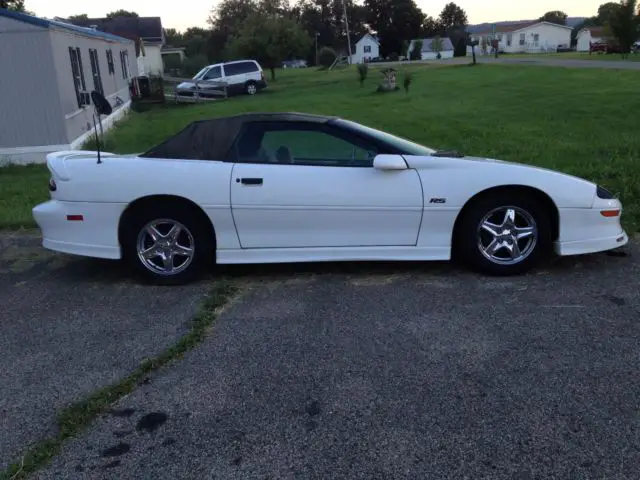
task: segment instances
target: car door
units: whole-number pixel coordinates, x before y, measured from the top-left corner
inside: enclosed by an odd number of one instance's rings
[[[256,122],[245,125],[239,136],[232,154],[235,162],[231,178],[231,197],[232,213],[240,243],[243,248],[288,248],[394,246],[411,246],[416,244],[422,217],[423,197],[420,179],[415,169],[384,171],[373,168],[373,158],[378,152],[375,146],[335,128],[319,123],[291,122]]]
[[[217,96],[215,92],[221,92],[223,88],[220,83],[224,80],[222,66],[220,65],[216,65],[209,69],[206,74],[202,77],[202,81],[198,83],[199,90],[201,96]]]

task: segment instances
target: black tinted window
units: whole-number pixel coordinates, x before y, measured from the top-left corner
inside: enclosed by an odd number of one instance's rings
[[[378,152],[375,147],[359,139],[334,130],[323,125],[287,123],[275,123],[253,123],[246,126],[237,143],[237,151],[238,161],[248,163],[276,163],[298,165],[372,167],[373,159]]]
[[[257,65],[253,62],[241,62],[237,63],[227,64],[224,67],[226,76],[242,74],[258,71]]]
[[[204,75],[203,80],[213,80],[221,78],[222,74],[220,65],[212,68]]]

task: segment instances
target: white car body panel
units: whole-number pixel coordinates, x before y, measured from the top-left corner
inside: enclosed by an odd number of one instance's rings
[[[391,172],[370,168],[310,166],[294,166],[282,164],[236,164],[233,169],[233,181],[231,185],[231,200],[234,218],[241,246],[245,248],[275,248],[416,246],[422,218],[423,196],[419,174],[413,169]],[[247,177],[264,179],[262,185],[246,185],[234,180]]]
[[[559,209],[560,227],[555,249],[559,255],[573,255],[608,250],[627,244],[628,238],[620,225],[620,217],[602,217],[600,210],[621,209],[620,201],[597,198],[594,183],[554,171],[524,165],[485,159],[404,156],[409,168],[404,170],[382,170],[374,168],[235,163],[218,161],[159,159],[101,153],[102,163],[97,165],[95,152],[70,151],[48,154],[47,163],[57,187],[50,201],[34,207],[33,214],[42,231],[44,247],[57,251],[100,258],[121,258],[117,232],[121,214],[135,200],[154,195],[170,195],[185,198],[202,208],[213,224],[216,235],[216,257],[218,263],[260,263],[367,260],[450,260],[453,226],[462,208],[474,195],[495,186],[518,185],[532,187],[544,191]],[[263,178],[263,185],[244,185],[240,178]],[[83,221],[68,220],[66,215],[82,215]]]

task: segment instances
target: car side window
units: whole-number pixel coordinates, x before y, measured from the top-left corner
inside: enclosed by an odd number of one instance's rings
[[[231,76],[241,74],[245,72],[242,72],[241,64],[226,64],[224,67],[225,75],[227,76]]]
[[[352,167],[372,167],[373,159],[378,152],[376,147],[360,139],[321,124],[292,124],[281,124],[267,123],[263,124],[257,123],[247,125],[238,139],[236,153],[238,162],[247,163],[268,163],[298,165]]]
[[[221,78],[222,74],[222,70],[220,66],[217,66],[212,68],[204,75],[203,80],[213,80]]]

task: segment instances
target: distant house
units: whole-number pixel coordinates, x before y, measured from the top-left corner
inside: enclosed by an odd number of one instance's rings
[[[94,28],[98,30],[127,38],[140,42],[137,49],[138,69],[140,75],[162,75],[164,70],[162,55],[162,48],[166,42],[165,34],[160,17],[117,17],[113,18],[92,18],[80,20],[68,20],[73,24],[85,27]]]
[[[436,38],[426,38],[422,39],[421,58],[423,60],[430,60],[437,59],[438,53],[437,49],[434,50],[434,39]],[[439,52],[442,59],[454,58],[454,47],[451,41],[448,37],[440,37],[440,47]],[[410,58],[411,53],[414,49],[416,40],[412,40],[407,51],[407,57]]]
[[[129,79],[137,75],[137,65],[129,59],[135,56],[134,41],[106,33],[16,12],[0,9],[0,57],[3,67],[0,76],[0,162],[21,163],[43,162],[46,154],[54,151],[76,149],[92,134],[94,109],[91,104],[90,91],[100,91],[112,105],[114,113],[103,121],[105,130],[125,112],[130,102]]]
[[[499,51],[510,53],[533,53],[549,51],[556,51],[559,46],[570,46],[572,27],[565,26],[543,21],[535,21],[533,22],[521,22],[500,26],[496,29],[495,36],[499,43]],[[474,33],[471,37],[472,40],[478,40],[476,51],[480,53],[491,53],[491,42],[494,38],[494,34],[491,30]],[[470,46],[467,53],[471,52]]]
[[[163,63],[168,57],[175,56],[178,58],[180,62],[184,61],[186,57],[185,51],[187,47],[176,47],[168,45],[163,45],[161,49],[161,54],[163,58]]]
[[[368,33],[361,37],[352,48],[351,63],[353,64],[357,64],[369,61],[374,58],[379,57],[379,41],[377,37]]]
[[[603,27],[587,27],[580,30],[577,35],[577,45],[576,50],[579,52],[590,52],[590,43],[598,43],[602,42],[606,40],[606,35]]]

